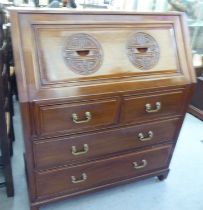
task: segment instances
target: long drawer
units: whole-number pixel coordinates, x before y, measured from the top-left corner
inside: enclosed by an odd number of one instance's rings
[[[165,146],[154,148],[149,150],[145,150],[141,152],[133,153],[99,161],[95,161],[85,164],[69,168],[60,168],[60,169],[37,173],[36,172],[36,176],[37,196],[38,198],[54,194],[61,193],[59,194],[71,193],[90,188],[114,182],[120,180],[135,177],[157,169],[166,168],[168,164],[169,155],[171,150],[171,145],[165,145]]]
[[[175,139],[176,129],[179,122],[178,118],[170,120],[163,120],[158,122],[150,123],[138,126],[132,126],[106,131],[86,135],[82,135],[69,138],[61,138],[60,140],[36,142],[34,144],[34,154],[35,164],[36,168],[40,169],[49,168],[61,165],[70,164],[80,161],[86,161],[89,159],[93,159],[102,156],[136,148],[151,145],[158,143]]]
[[[117,122],[118,118],[118,112],[119,102],[117,97],[109,99],[86,101],[73,102],[73,103],[62,102],[59,104],[36,104],[36,114],[34,115],[35,119],[35,125],[37,132],[38,136],[52,136],[69,133],[81,131],[93,130],[100,127],[108,126]]]
[[[175,90],[171,92],[166,92],[149,94],[140,96],[126,96],[124,99],[121,116],[121,123],[141,122],[145,121],[159,118],[165,116],[181,115],[183,111],[183,107],[182,106],[184,99],[184,95],[183,90]]]

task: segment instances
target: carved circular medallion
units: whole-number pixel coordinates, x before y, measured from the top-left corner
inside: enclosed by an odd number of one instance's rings
[[[160,51],[159,46],[155,39],[151,36],[148,34],[142,32],[138,32],[138,33],[133,34],[130,38],[127,43],[127,52],[129,59],[134,66],[138,68],[143,70],[147,70],[150,69],[156,65],[159,59],[160,55]]]
[[[88,75],[92,74],[97,71],[100,67],[102,63],[103,59],[103,51],[99,43],[96,39],[89,35],[84,33],[80,33],[70,36],[66,41],[66,42],[64,50],[64,57],[67,64],[70,69],[74,72],[81,75]]]

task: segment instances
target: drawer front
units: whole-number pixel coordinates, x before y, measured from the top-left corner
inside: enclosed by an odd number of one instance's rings
[[[84,130],[92,130],[99,127],[110,125],[116,123],[117,119],[119,102],[118,103],[118,98],[114,97],[116,98],[110,99],[84,102],[80,102],[69,104],[63,103],[65,104],[43,105],[38,106],[38,119],[36,119],[37,125],[38,134],[43,136],[54,135],[58,135],[66,133],[76,132]]]
[[[181,91],[176,91],[168,93],[154,94],[149,94],[151,95],[128,97],[124,98],[123,107],[121,117],[121,122],[125,123],[132,122],[144,121],[153,119],[164,116],[182,114],[183,110],[184,107],[182,107],[184,99],[184,95],[183,91],[179,90]]]
[[[166,120],[164,121],[137,126],[132,126],[125,128],[116,129],[108,131],[102,132],[98,132],[93,134],[87,135],[83,135],[75,137],[69,138],[65,138],[58,140],[53,141],[37,142],[34,143],[34,148],[35,164],[36,168],[40,169],[49,168],[61,165],[70,164],[87,161],[92,159],[111,154],[118,152],[122,152],[126,150],[134,149],[140,147],[151,145],[165,141],[174,140],[179,119],[174,119],[172,120]]]
[[[76,192],[94,187],[99,186],[123,179],[134,177],[154,170],[167,167],[171,146],[165,146],[130,154],[115,157],[107,160],[97,161],[75,167],[69,168],[63,168],[56,170],[38,173],[36,175],[37,193],[37,197],[40,198],[41,197],[59,193],[71,193]]]

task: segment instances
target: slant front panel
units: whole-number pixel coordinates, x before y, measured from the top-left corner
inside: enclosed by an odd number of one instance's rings
[[[34,36],[36,36],[36,47],[38,55],[40,76],[43,84],[62,81],[66,80],[73,81],[76,79],[88,79],[92,77],[98,77],[105,76],[114,77],[119,74],[125,76],[129,75],[150,74],[161,72],[165,73],[170,72],[175,73],[179,70],[177,56],[176,44],[174,38],[174,31],[172,26],[168,26],[157,28],[152,28],[148,26],[150,29],[139,27],[140,24],[136,25],[122,25],[118,27],[111,25],[97,27],[93,25],[78,25],[77,27],[74,25],[55,26],[45,25],[41,26],[39,25],[33,26],[34,30]]]

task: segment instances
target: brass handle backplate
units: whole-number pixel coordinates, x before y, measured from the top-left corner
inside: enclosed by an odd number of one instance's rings
[[[139,140],[142,141],[148,141],[152,139],[154,135],[155,134],[151,131],[149,131],[148,134],[148,136],[144,136],[144,134],[143,133],[139,133],[138,136]]]
[[[86,144],[83,145],[83,150],[81,151],[77,151],[77,150],[76,146],[72,146],[72,154],[75,155],[81,155],[87,153],[89,150],[89,146]]]
[[[71,182],[74,184],[80,183],[85,181],[86,179],[87,181],[87,177],[86,173],[82,173],[81,178],[77,179],[75,176],[71,176]]]
[[[87,111],[86,113],[85,111],[85,119],[83,120],[79,120],[79,118],[77,114],[75,113],[72,114],[72,118],[74,123],[80,124],[81,123],[85,123],[89,122],[92,118],[92,117],[91,113]]]
[[[148,163],[147,164],[147,160],[142,160],[142,164],[140,166],[137,162],[133,162],[133,165],[135,169],[140,169],[146,167]]]
[[[145,107],[146,112],[150,113],[159,112],[157,111],[161,110],[161,102],[156,102],[155,106],[157,107],[154,109],[153,109],[151,104],[146,104]]]

